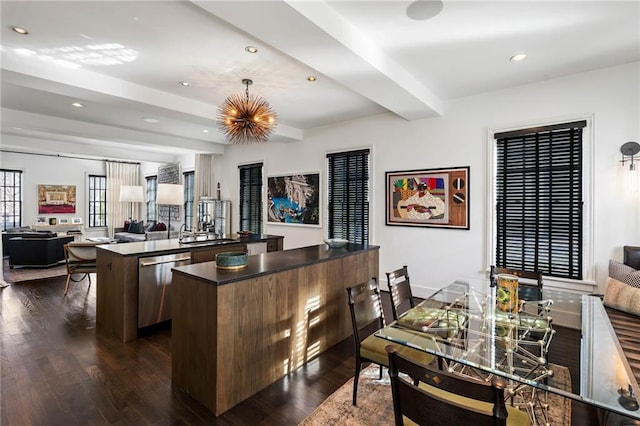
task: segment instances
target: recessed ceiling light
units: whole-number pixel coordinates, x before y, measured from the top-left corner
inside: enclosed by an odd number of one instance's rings
[[[85,106],[82,103],[78,102],[74,102],[70,104],[72,105],[71,106],[78,108],[81,108]]]
[[[406,11],[406,15],[411,19],[420,21],[429,19],[434,17],[442,11],[443,7],[443,2],[439,0],[418,0],[413,2],[407,7]]]
[[[202,130],[203,133],[207,133],[210,131],[207,129]]]
[[[28,33],[29,32],[25,29],[21,27],[16,26],[12,26],[11,29],[15,32],[22,35],[27,35]]]
[[[178,83],[182,86],[186,87],[190,87],[191,85],[191,83],[185,81],[181,81]]]
[[[306,78],[308,79],[307,80],[310,82],[314,82],[318,79],[314,76],[310,76]]]
[[[142,120],[149,123],[158,123],[159,121],[158,119],[150,117],[144,117]]]
[[[510,59],[511,62],[518,62],[526,59],[527,58],[527,54],[525,53],[519,53],[510,57]]]
[[[246,46],[244,50],[250,53],[257,53],[258,49],[256,47],[252,46]]]

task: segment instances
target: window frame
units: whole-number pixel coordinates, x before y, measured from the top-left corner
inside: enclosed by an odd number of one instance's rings
[[[94,229],[107,227],[108,214],[107,205],[108,201],[107,196],[107,176],[105,175],[89,174],[87,181],[87,227]],[[92,186],[92,180],[96,179],[99,179],[103,185],[99,188],[95,188],[95,181]],[[96,218],[102,218],[103,220],[98,224],[96,224]],[[95,193],[100,194],[99,199],[96,199]]]
[[[263,231],[265,222],[264,217],[264,194],[265,190],[264,167],[264,162],[255,162],[253,163],[238,165],[239,193],[238,197],[239,201],[238,205],[239,215],[238,230],[242,231],[247,230],[253,233],[262,233]],[[254,194],[259,194],[260,199],[258,201],[252,200],[250,193],[248,201],[243,200],[243,195],[245,190],[243,186],[243,170],[250,171],[260,167],[260,189]],[[257,214],[253,214],[250,206],[257,206],[258,210]],[[245,203],[249,203],[249,211],[245,212]],[[248,226],[243,225],[248,220]],[[257,220],[257,224],[252,221]],[[251,188],[251,183],[248,188]]]
[[[6,205],[10,203],[14,205],[18,203],[17,225],[14,218],[13,227],[21,227],[23,222],[24,189],[23,187],[24,183],[24,173],[22,170],[10,169],[6,169],[2,168],[0,172],[5,175],[9,173],[13,175],[13,185],[9,186],[5,185],[0,186],[0,191],[2,194],[0,201],[2,207],[0,210],[4,212],[2,224],[2,231],[7,231],[6,210]],[[8,187],[18,189],[18,201],[14,197],[9,202],[5,197],[5,193],[4,189]],[[17,186],[15,183],[15,177],[19,176],[19,182]],[[15,213],[10,217],[15,218]],[[4,181],[6,182],[6,176]]]
[[[326,153],[325,157],[326,187],[326,223],[325,221],[327,238],[345,238],[356,243],[369,244],[372,239],[373,209],[372,191],[373,185],[373,149],[369,147],[360,148],[330,152]],[[363,221],[366,221],[365,229],[359,231],[361,240],[355,239],[348,229],[336,235],[336,230],[331,227],[334,220],[331,209],[331,200],[332,194],[331,187],[331,182],[336,179],[332,177],[331,164],[331,158],[352,156],[355,157],[366,152],[367,167],[366,186],[365,190],[365,199],[363,206],[365,211]],[[348,166],[346,170],[352,170]]]
[[[145,195],[146,199],[145,203],[146,209],[146,219],[147,223],[153,222],[157,223],[158,219],[158,212],[156,200],[157,200],[157,175],[145,176]],[[150,182],[154,182],[151,188],[150,186]]]
[[[194,213],[195,181],[195,171],[188,171],[183,173],[184,191],[184,223],[186,231],[191,231],[193,221]]]
[[[582,280],[545,276],[544,280],[545,286],[572,291],[587,292],[591,293],[596,290],[593,238],[594,232],[593,216],[594,184],[593,170],[594,156],[594,141],[593,132],[594,115],[584,116],[559,118],[547,121],[524,123],[502,128],[489,128],[487,132],[487,180],[486,185],[488,198],[486,207],[487,211],[486,217],[487,237],[485,267],[488,272],[491,265],[495,264],[495,256],[497,244],[496,221],[497,197],[496,193],[497,171],[497,151],[495,134],[529,128],[551,126],[578,121],[587,121],[583,131],[582,181],[583,201],[583,211]]]

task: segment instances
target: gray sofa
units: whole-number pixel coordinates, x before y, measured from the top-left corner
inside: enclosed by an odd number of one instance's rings
[[[125,232],[123,228],[115,228],[114,239],[119,242],[130,242],[151,241],[158,240],[167,239],[167,230],[155,231],[146,231],[143,233],[139,233]],[[170,238],[178,238],[179,232],[175,230],[171,230]]]

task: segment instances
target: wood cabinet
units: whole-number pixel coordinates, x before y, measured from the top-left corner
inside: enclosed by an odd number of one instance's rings
[[[138,308],[139,284],[138,265],[141,258],[166,254],[191,253],[191,263],[209,262],[215,260],[215,255],[224,251],[246,251],[246,241],[239,239],[223,243],[192,246],[180,245],[177,240],[163,240],[104,245],[97,246],[97,279],[96,302],[96,320],[97,328],[126,342],[136,339],[138,335]],[[282,237],[276,236],[261,236],[268,244],[272,239],[276,242],[274,247],[282,247]]]
[[[173,308],[172,337],[172,382],[217,415],[222,413],[272,383],[302,366],[319,354],[351,335],[351,323],[345,288],[378,276],[378,247],[370,247],[332,253],[323,245],[251,256],[246,270],[229,273],[209,268],[209,264],[183,266],[174,269],[172,288]]]

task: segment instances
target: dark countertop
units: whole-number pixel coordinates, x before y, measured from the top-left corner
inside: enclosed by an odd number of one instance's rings
[[[107,250],[123,256],[140,256],[138,255],[150,256],[164,254],[187,252],[193,249],[211,246],[216,246],[228,244],[264,242],[270,239],[279,239],[284,238],[283,236],[264,234],[251,234],[243,238],[237,235],[226,236],[221,240],[207,240],[190,243],[185,243],[181,244],[178,239],[168,239],[149,241],[98,245],[97,249]]]
[[[239,270],[217,270],[215,262],[207,262],[182,266],[171,269],[175,273],[189,275],[209,282],[214,285],[221,285],[278,272],[348,256],[360,252],[379,249],[379,246],[355,244],[350,243],[346,247],[338,249],[331,249],[324,244],[289,250],[265,253],[249,256],[247,266]]]

